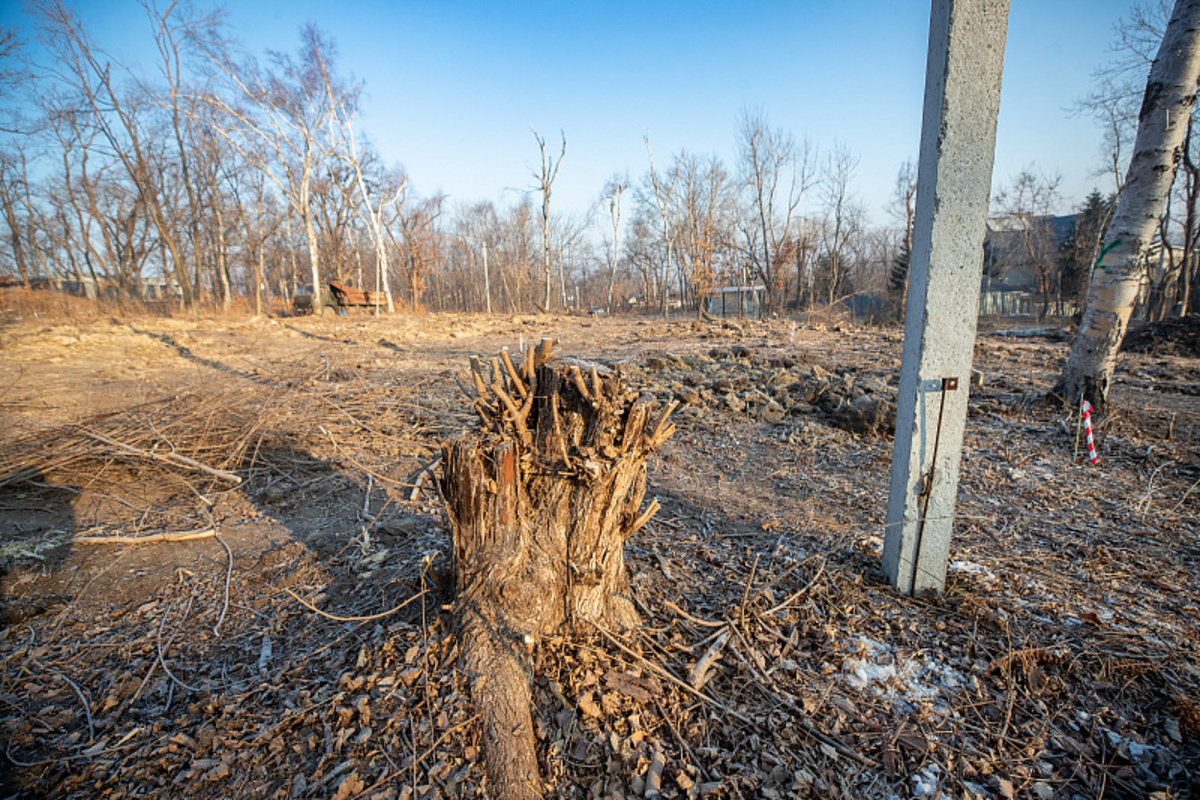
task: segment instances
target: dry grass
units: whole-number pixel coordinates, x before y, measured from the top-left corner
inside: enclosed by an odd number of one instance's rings
[[[982,340],[976,362],[989,379],[972,400],[949,585],[942,597],[922,600],[896,595],[877,573],[890,441],[836,431],[814,416],[769,424],[722,409],[682,420],[651,478],[663,509],[627,549],[644,626],[638,634],[551,642],[536,654],[535,715],[548,792],[555,797],[644,797],[652,779],[666,797],[1040,797],[1195,797],[1200,769],[1200,523],[1194,398],[1160,389],[1188,382],[1195,360],[1171,361],[1169,381],[1149,357],[1129,360],[1121,415],[1100,431],[1102,468],[1072,463],[1070,427],[1059,412],[1029,400],[1056,372],[1057,344]],[[8,621],[0,635],[0,730],[13,776],[7,790],[26,796],[426,797],[487,795],[447,610],[452,582],[436,493],[420,474],[442,438],[474,422],[450,374],[390,330],[303,327],[330,358],[258,358],[256,370],[229,371],[216,345],[192,336],[189,360],[208,376],[133,408],[9,434],[0,448],[0,512],[23,525],[2,586]],[[724,329],[655,323],[612,329],[606,341],[646,389],[667,400],[680,378],[644,364],[654,352],[696,353],[742,341],[751,363],[774,364],[790,333],[786,322]],[[852,329],[803,337],[793,370],[831,362],[863,372],[894,359],[895,336]],[[62,546],[72,536],[197,530],[211,526],[228,542],[234,560],[213,540],[129,546]],[[495,352],[494,342],[447,340],[446,352]],[[242,481],[158,457],[172,452]],[[354,356],[373,347],[396,364]]]

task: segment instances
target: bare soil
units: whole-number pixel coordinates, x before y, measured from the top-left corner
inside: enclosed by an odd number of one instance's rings
[[[661,404],[678,398],[677,432],[650,465],[650,491],[663,509],[626,547],[634,599],[646,624],[638,634],[553,640],[535,652],[534,715],[548,797],[1200,798],[1200,357],[1182,341],[1122,356],[1109,417],[1098,426],[1099,465],[1081,457],[1074,416],[1043,402],[1065,360],[1070,336],[1017,334],[1014,320],[986,320],[978,340],[948,586],[941,596],[914,600],[892,591],[879,572],[901,331],[823,318],[718,324],[686,320],[426,315],[388,319],[94,317],[0,314],[0,797],[103,798],[231,797],[420,798],[489,796],[451,619],[453,572],[432,466],[442,441],[473,425],[466,361],[553,335],[567,354],[612,364]]]

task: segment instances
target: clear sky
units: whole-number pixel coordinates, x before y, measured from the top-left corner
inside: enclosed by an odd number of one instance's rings
[[[892,224],[885,211],[900,164],[918,154],[929,15],[929,0],[783,1],[754,2],[589,0],[546,2],[468,2],[464,0],[236,0],[225,5],[236,35],[253,51],[296,49],[298,26],[312,20],[338,44],[341,69],[367,84],[361,122],[388,162],[402,162],[419,194],[446,193],[452,203],[487,199],[508,204],[533,187],[538,154],[531,123],[557,155],[562,130],[568,150],[552,194],[552,210],[579,214],[594,206],[607,177],[617,171],[637,179],[648,167],[643,137],[648,135],[659,167],[678,151],[718,155],[733,169],[738,114],[748,108],[762,109],[771,123],[825,151],[838,142],[860,158],[853,184],[874,225]],[[1093,71],[1109,60],[1114,24],[1129,11],[1131,0],[1011,0],[993,192],[1027,165],[1062,177],[1062,211],[1069,211],[1093,187],[1110,188],[1098,174],[1103,162],[1102,133],[1091,119],[1072,115],[1070,106],[1091,88]],[[148,37],[143,11],[134,0],[84,0],[82,16],[104,47],[132,58],[144,57]],[[21,24],[20,7],[12,0],[0,0],[0,25]]]

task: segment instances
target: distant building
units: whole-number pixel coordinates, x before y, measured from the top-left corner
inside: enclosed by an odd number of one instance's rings
[[[764,303],[766,290],[764,285],[753,285],[755,286],[723,287],[711,290],[706,301],[706,312],[712,316],[722,318],[735,317],[760,318]]]
[[[1018,220],[993,219],[988,221],[984,244],[984,280],[1002,281],[1007,291],[1037,294],[1041,292],[1038,258],[1056,262],[1059,254],[1074,234],[1077,214],[1057,216],[1036,216]]]
[[[50,277],[40,276],[29,279],[28,284],[19,278],[13,277],[0,278],[0,289],[18,289],[27,288],[33,291],[52,291],[73,296],[91,299],[104,298],[109,299],[116,298],[120,293],[116,284],[109,280],[85,274],[76,276]],[[159,300],[178,299],[182,297],[182,292],[178,283],[174,280],[164,280],[159,278],[139,280],[137,286],[139,296],[146,300]]]
[[[979,314],[984,315],[1032,315],[1037,313],[1036,296],[1033,292],[1012,286],[1004,281],[986,276],[982,279]]]
[[[142,298],[148,300],[166,300],[182,298],[182,290],[176,280],[152,279],[144,280],[140,283]]]

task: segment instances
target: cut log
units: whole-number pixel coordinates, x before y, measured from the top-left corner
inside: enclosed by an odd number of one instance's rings
[[[530,703],[531,653],[543,636],[571,634],[586,622],[621,631],[640,623],[630,595],[623,543],[650,519],[658,504],[641,507],[646,489],[646,460],[675,430],[669,419],[674,403],[652,421],[653,401],[628,390],[619,374],[600,365],[550,357],[551,341],[526,351],[520,369],[493,358],[488,370],[477,357],[470,360],[481,426],[447,443],[442,450],[442,489],[454,545],[457,620],[463,663],[482,728],[491,795],[500,798],[541,798]]]

